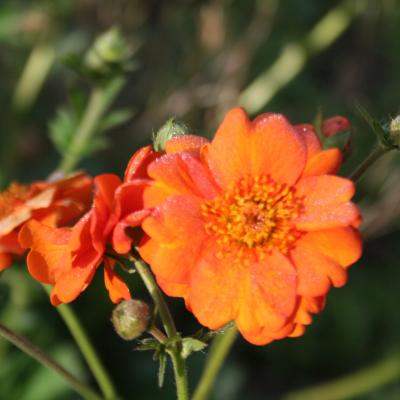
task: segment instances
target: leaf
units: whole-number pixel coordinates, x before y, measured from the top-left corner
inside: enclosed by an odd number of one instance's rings
[[[135,348],[135,350],[140,351],[144,351],[153,350],[157,351],[160,347],[160,343],[154,339],[152,338],[145,338],[147,339],[140,340],[139,343]]]
[[[191,353],[201,351],[208,345],[204,342],[200,340],[196,339],[192,337],[187,337],[182,340],[182,349],[181,351],[182,357],[186,359]]]
[[[72,140],[79,123],[79,115],[72,109],[59,109],[54,119],[49,123],[50,137],[58,152],[62,154],[67,151]]]
[[[378,141],[385,147],[392,148],[396,147],[391,140],[389,135],[378,121],[364,108],[360,104],[356,104],[356,108],[361,116],[366,122],[370,127],[377,137]]]
[[[166,369],[167,361],[166,353],[163,351],[161,352],[160,352],[158,360],[159,361],[158,378],[158,384],[159,388],[162,388],[163,387]]]
[[[133,114],[131,110],[125,109],[120,109],[115,111],[114,111],[104,117],[100,123],[98,128],[100,132],[103,132],[114,127],[122,124],[126,122],[130,119],[132,118]]]

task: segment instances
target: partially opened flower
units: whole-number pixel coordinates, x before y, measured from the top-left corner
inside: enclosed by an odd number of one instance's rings
[[[268,113],[250,121],[242,108],[230,111],[210,144],[195,136],[175,138],[165,146],[167,154],[150,163],[148,173],[155,182],[144,193],[145,207],[154,207],[153,213],[143,221],[143,228],[148,236],[140,245],[140,254],[150,265],[162,289],[169,295],[184,298],[188,307],[202,324],[215,330],[233,320],[245,338],[254,344],[263,344],[288,336],[299,336],[311,321],[311,315],[322,310],[327,292],[332,285],[338,287],[345,284],[347,277],[346,268],[360,258],[361,242],[356,227],[360,220],[359,210],[350,200],[355,192],[352,181],[333,175],[341,164],[341,155],[338,149],[323,150],[311,125],[292,126],[283,115]]]
[[[51,301],[53,305],[71,302],[83,291],[87,288],[99,266],[104,262],[104,278],[111,300],[116,303],[124,299],[127,300],[131,297],[127,286],[114,270],[115,260],[105,254],[113,242],[116,251],[120,253],[128,252],[133,238],[121,231],[128,219],[131,226],[139,225],[147,214],[143,212],[142,194],[145,186],[149,184],[144,175],[148,162],[154,160],[154,153],[147,148],[143,148],[133,156],[127,170],[124,183],[118,176],[111,174],[98,175],[94,180],[95,193],[91,209],[72,227],[51,228],[38,221],[33,220],[24,225],[19,235],[20,244],[24,248],[30,248],[27,261],[29,271],[34,278],[41,282],[54,285],[51,295]],[[113,233],[117,228],[118,234]]]
[[[17,239],[19,230],[24,223],[31,219],[35,219],[48,226],[59,226],[76,221],[88,209],[91,199],[92,179],[84,173],[77,173],[68,177],[52,181],[41,181],[26,185],[12,183],[5,192],[0,193],[0,271],[11,265],[13,255],[21,255],[24,251],[20,246]]]

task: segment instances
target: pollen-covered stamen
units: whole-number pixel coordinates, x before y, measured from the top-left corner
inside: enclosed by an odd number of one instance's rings
[[[0,192],[0,218],[6,216],[15,210],[15,208],[24,203],[28,199],[32,196],[32,190],[30,185],[25,185],[14,182],[3,192]]]
[[[251,248],[256,255],[261,256],[274,248],[278,249],[283,253],[287,253],[294,243],[302,235],[295,227],[292,221],[299,216],[303,209],[303,199],[295,195],[295,191],[293,187],[278,183],[268,176],[245,177],[233,184],[221,195],[210,201],[205,202],[202,206],[202,213],[206,223],[205,226],[207,233],[217,237],[217,241],[225,252],[233,245],[239,245],[239,253],[247,253]]]

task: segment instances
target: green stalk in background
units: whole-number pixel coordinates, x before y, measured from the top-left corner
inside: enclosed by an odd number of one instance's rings
[[[26,339],[19,336],[0,323],[0,336],[9,341],[25,353],[29,355],[45,367],[48,368],[56,373],[65,381],[78,393],[85,399],[90,400],[101,400],[102,398],[88,386],[81,382],[75,377],[41,350]]]
[[[267,70],[255,79],[241,94],[238,101],[249,113],[254,114],[258,112],[284,87],[301,72],[308,60],[314,55],[326,49],[342,35],[349,27],[365,3],[365,0],[344,0],[337,6],[329,11],[302,40],[286,44],[282,50],[281,54]]]
[[[230,327],[224,333],[217,336],[212,343],[206,363],[206,365],[199,382],[193,395],[192,400],[205,400],[209,398],[219,373],[224,361],[232,347],[238,334],[236,327]]]

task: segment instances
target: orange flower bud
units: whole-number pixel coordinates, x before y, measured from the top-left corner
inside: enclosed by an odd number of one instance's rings
[[[342,116],[334,116],[324,120],[322,124],[322,132],[324,136],[329,137],[348,131],[351,129],[351,125],[348,119]]]

